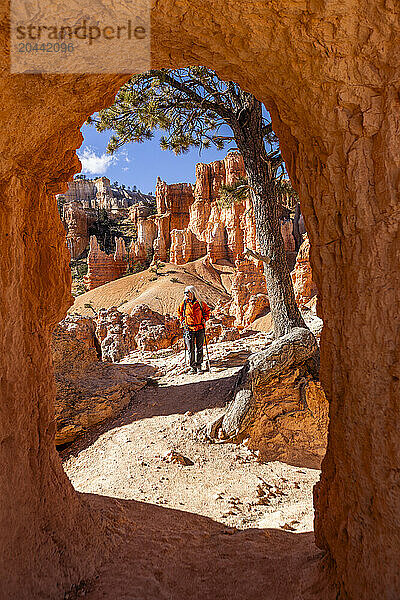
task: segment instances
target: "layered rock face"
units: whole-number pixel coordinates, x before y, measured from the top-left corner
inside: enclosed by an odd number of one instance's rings
[[[149,195],[143,194],[139,191],[133,190],[123,187],[118,187],[112,186],[109,179],[103,176],[93,180],[83,179],[75,179],[68,182],[68,189],[61,194],[57,194],[57,199],[66,203],[79,202],[84,209],[102,209],[106,211],[110,217],[121,216],[126,216],[131,206],[144,201],[148,204],[152,202],[154,198]]]
[[[95,236],[91,236],[90,241],[90,247],[88,257],[88,272],[84,279],[88,290],[94,289],[98,287],[123,276],[126,272],[128,264],[128,254],[126,250],[124,241],[121,237],[116,239],[116,248],[114,254],[109,255],[102,251]]]
[[[153,219],[143,218],[137,218],[137,237],[136,241],[132,243],[129,254],[129,262],[132,267],[137,263],[144,263],[152,256],[154,243],[157,237],[158,233],[157,227],[155,222]]]
[[[187,183],[167,184],[158,177],[156,188],[156,196],[157,216],[155,219],[157,226],[158,234],[154,244],[154,257],[159,260],[166,261],[170,261],[170,253],[173,254],[176,250],[171,248],[171,232],[174,230],[185,230],[189,222],[189,208],[194,201],[192,185]]]
[[[190,217],[188,228],[200,242],[206,245],[206,250],[213,262],[224,260],[233,262],[238,258],[242,258],[245,247],[253,250],[257,249],[255,224],[251,200],[248,196],[245,201],[235,202],[230,206],[224,206],[219,200],[221,186],[231,186],[239,180],[247,178],[242,157],[238,152],[231,152],[222,160],[208,164],[200,163],[196,166],[196,181],[194,191],[194,201],[190,207]],[[288,220],[282,222],[282,232],[287,252],[295,252],[295,240],[293,236],[293,223]],[[201,257],[205,246],[193,250],[190,254],[193,260]],[[175,242],[171,246],[171,254],[175,253]],[[176,235],[176,244],[179,244],[180,237]],[[191,240],[188,235],[185,240]]]
[[[207,245],[196,237],[190,229],[182,230],[178,230],[176,229],[171,231],[170,238],[171,236],[170,262],[176,264],[184,264],[195,260],[199,257],[205,256],[207,251]]]
[[[294,269],[291,274],[292,278],[296,301],[299,306],[303,306],[309,302],[318,292],[317,288],[312,278],[312,270],[309,257],[310,249],[310,244],[307,234],[304,234],[304,240],[298,252]]]
[[[81,202],[77,201],[73,201],[63,205],[63,222],[66,229],[66,242],[72,259],[78,258],[86,249],[89,243],[89,226],[95,221],[95,215],[90,211],[84,209]]]
[[[206,244],[207,251],[212,261],[227,260],[234,262],[238,256],[242,254],[244,247],[244,237],[241,218],[247,208],[241,203],[235,203],[227,208],[221,208],[217,202],[222,185],[231,185],[239,179],[245,177],[244,163],[240,154],[232,151],[223,161],[216,161],[210,164],[199,163],[196,167],[196,182],[194,190],[194,202],[190,208],[190,220],[187,228],[195,235],[197,239]],[[200,259],[201,254],[194,257]]]
[[[67,245],[73,259],[79,258],[89,245],[89,228],[98,219],[98,210],[105,210],[110,220],[129,216],[137,227],[140,240],[138,250],[139,261],[146,248],[153,243],[154,239],[150,242],[151,238],[150,226],[146,223],[142,228],[139,223],[150,214],[150,203],[154,200],[152,196],[121,187],[112,187],[108,178],[102,177],[94,180],[75,179],[68,183],[68,188],[65,193],[57,195],[57,199],[62,205],[62,220],[67,233],[66,237]]]
[[[72,181],[68,182],[68,189],[63,193],[58,195],[57,198],[65,199],[66,203],[79,202],[83,208],[92,208],[92,203],[96,196],[97,190],[95,181],[82,179],[75,179]]]
[[[157,211],[159,215],[170,214],[170,230],[177,229],[182,229],[187,227],[189,220],[189,208],[193,201],[193,192],[191,184],[185,183],[167,184],[158,177],[156,188],[156,201]]]
[[[135,392],[146,384],[145,378],[140,378],[134,368],[121,367],[103,362],[99,356],[99,346],[95,336],[95,325],[92,319],[68,315],[57,327],[53,335],[52,347],[57,391],[55,409],[57,428],[55,439],[57,445],[68,443],[94,426],[109,418],[117,415],[132,399]]]

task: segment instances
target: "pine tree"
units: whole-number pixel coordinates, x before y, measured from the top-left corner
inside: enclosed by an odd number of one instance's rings
[[[284,173],[284,166],[277,139],[261,103],[251,94],[242,90],[235,82],[223,82],[213,70],[202,67],[192,67],[178,70],[154,70],[132,77],[120,90],[113,105],[99,112],[97,118],[91,118],[99,131],[114,130],[108,145],[108,152],[112,153],[125,144],[131,142],[143,142],[152,138],[157,129],[165,131],[160,143],[162,148],[172,150],[176,155],[186,152],[192,147],[203,149],[213,145],[222,150],[228,144],[234,142],[243,157],[254,213],[260,255],[264,261],[264,269],[274,328],[275,336],[279,337],[288,333],[295,327],[307,327],[296,304],[280,226],[281,204],[279,200],[278,185]]]

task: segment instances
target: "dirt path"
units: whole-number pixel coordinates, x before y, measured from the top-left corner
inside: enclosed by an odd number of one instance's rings
[[[213,374],[189,375],[184,372],[183,352],[177,356],[168,351],[140,357],[141,361],[158,369],[157,386],[148,386],[137,395],[132,406],[105,431],[96,435],[96,439],[76,443],[63,465],[76,490],[124,500],[136,528],[118,560],[134,562],[135,575],[131,583],[121,564],[107,569],[87,597],[95,600],[99,598],[160,599],[276,598],[263,593],[256,585],[267,585],[259,576],[244,581],[239,564],[241,555],[249,575],[268,559],[268,569],[272,569],[274,561],[282,562],[281,568],[288,569],[292,562],[310,560],[318,555],[313,543],[312,528],[312,489],[319,476],[318,471],[277,462],[259,464],[256,457],[244,445],[226,444],[208,444],[199,440],[197,433],[200,427],[220,414],[232,388],[239,363],[244,361],[248,353],[258,347],[265,347],[266,338],[259,334],[255,338],[210,346]],[[186,466],[169,462],[165,458],[172,450],[190,460]],[[235,566],[239,570],[224,591],[224,579]],[[190,578],[198,584],[201,578],[203,590],[190,588]],[[209,569],[213,572],[214,582],[204,582]],[[139,566],[146,574],[140,584]],[[138,356],[132,355],[128,361],[138,361]],[[115,588],[115,576],[121,580]],[[279,531],[267,532],[268,527]]]

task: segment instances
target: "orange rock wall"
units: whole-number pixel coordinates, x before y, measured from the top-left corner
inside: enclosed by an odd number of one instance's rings
[[[243,251],[243,231],[241,225],[241,218],[245,210],[243,203],[234,203],[230,208],[220,208],[216,201],[219,197],[219,193],[222,185],[231,185],[237,180],[246,176],[242,156],[237,152],[232,152],[223,160],[207,164],[201,163],[196,166],[196,182],[194,190],[195,203],[190,207],[190,219],[188,227],[195,235],[199,239],[207,244],[207,250],[213,262],[220,260],[229,260],[233,262]]]
[[[196,237],[189,229],[183,230],[176,229],[171,231],[171,239],[170,262],[176,264],[182,264],[193,261],[205,255],[207,251],[207,245]]]
[[[101,250],[99,245],[95,236],[91,236],[90,241],[90,248],[88,256],[88,272],[84,279],[86,285],[88,290],[94,289],[109,282],[119,278],[126,273],[128,262],[128,256],[123,238],[116,238],[116,249],[114,253],[109,255],[105,252]]]
[[[317,543],[326,554],[318,582],[307,581],[309,595],[322,599],[326,577],[332,576],[338,599],[389,600],[400,597],[400,579],[398,566],[400,506],[398,490],[400,406],[399,303],[400,214],[398,209],[399,127],[398,73],[400,69],[398,7],[394,1],[345,0],[341,2],[253,1],[246,11],[238,0],[158,1],[152,9],[152,64],[155,68],[205,64],[216,69],[223,79],[234,80],[264,101],[272,116],[289,173],[299,193],[311,247],[310,257],[314,279],[320,293],[319,312],[325,323],[321,339],[321,380],[330,405],[328,448],[315,498]],[[0,575],[2,595],[11,600],[62,599],[74,584],[92,577],[116,542],[116,521],[120,508],[110,500],[108,513],[92,506],[93,499],[74,493],[54,449],[54,382],[50,358],[50,334],[71,303],[68,255],[53,195],[66,189],[65,183],[81,168],[75,152],[82,142],[80,128],[90,114],[111,104],[116,91],[130,75],[9,74],[8,27],[1,28],[3,126],[1,132],[0,276],[1,286],[0,357],[2,380],[0,432]],[[8,3],[1,7],[2,22],[8,24]]]
[[[146,262],[151,257],[154,242],[157,236],[157,228],[154,219],[144,218],[137,218],[137,237],[136,241],[132,243],[129,255],[129,262],[131,266],[138,262]]]
[[[189,208],[193,201],[193,192],[191,184],[185,183],[167,184],[158,177],[156,188],[156,199],[157,213],[161,215],[166,214],[170,214],[170,229],[183,229],[187,227],[189,220]]]
[[[171,232],[176,229],[179,230],[186,230],[189,220],[189,208],[193,201],[193,190],[191,184],[184,183],[168,184],[158,177],[156,188],[156,197],[157,215],[154,219],[158,229],[158,234],[154,246],[154,257],[159,260],[168,262],[170,259],[170,254],[175,255],[176,249],[171,247]]]
[[[0,213],[0,226],[2,231],[0,280],[2,288],[0,334],[1,401],[0,406],[0,453],[2,467],[0,471],[0,598],[14,600],[31,600],[41,598],[61,599],[72,585],[93,572],[101,559],[101,541],[106,533],[105,524],[95,510],[90,516],[88,505],[74,490],[64,473],[54,443],[56,428],[54,413],[55,383],[50,346],[52,331],[72,301],[68,250],[65,244],[65,235],[54,198],[49,195],[48,182],[38,177],[31,189],[15,174],[2,182],[3,203]],[[27,243],[15,243],[25,230]],[[62,175],[68,178],[68,170]]]

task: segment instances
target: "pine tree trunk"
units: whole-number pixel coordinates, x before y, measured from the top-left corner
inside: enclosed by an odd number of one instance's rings
[[[275,189],[275,181],[270,169],[264,144],[262,128],[262,104],[254,97],[248,102],[249,95],[246,94],[246,108],[241,111],[238,120],[231,124],[238,148],[243,157],[252,199],[259,252],[269,258],[269,263],[264,263],[264,270],[274,329],[274,333],[276,338],[286,335],[295,327],[307,328],[295,300],[292,281],[289,271],[279,218],[280,214],[280,207]]]

